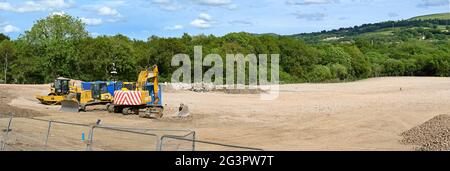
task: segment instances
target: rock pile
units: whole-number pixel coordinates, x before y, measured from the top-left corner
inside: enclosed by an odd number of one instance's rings
[[[416,150],[423,151],[450,151],[450,115],[439,115],[424,123],[409,130],[402,133],[403,138],[401,141],[401,143],[413,145],[417,145]]]

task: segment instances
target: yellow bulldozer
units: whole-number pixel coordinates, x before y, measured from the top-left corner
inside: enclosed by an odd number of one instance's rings
[[[86,107],[89,106],[100,105],[104,105],[109,104],[113,100],[114,92],[116,89],[116,82],[97,81],[95,82],[82,82],[82,90],[74,93],[70,93],[65,99],[61,101],[61,105],[62,105],[60,110],[66,112],[73,112],[86,111]]]
[[[58,105],[71,93],[76,93],[80,91],[81,91],[81,81],[69,79],[68,78],[58,77],[50,86],[50,92],[49,94],[44,96],[40,95],[35,96],[42,104],[49,105]]]

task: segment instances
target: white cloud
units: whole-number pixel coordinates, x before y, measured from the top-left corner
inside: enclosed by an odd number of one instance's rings
[[[253,25],[253,22],[252,22],[248,20],[230,20],[228,23],[232,25],[236,25],[249,26]]]
[[[182,9],[189,8],[190,5],[198,5],[210,7],[223,7],[230,10],[233,10],[237,8],[237,5],[231,2],[233,1],[229,0],[191,0],[186,4],[186,0],[151,0],[152,3],[159,6],[162,9],[168,11],[177,11]]]
[[[293,14],[299,19],[304,19],[310,21],[319,21],[324,20],[324,19],[326,16],[326,14],[318,12],[316,13],[307,13],[297,12]]]
[[[12,12],[24,13],[29,12],[45,11],[61,9],[73,7],[74,3],[72,0],[68,1],[62,0],[39,0],[37,1],[27,1],[23,3],[14,6],[12,5],[8,2],[0,2],[0,10]]]
[[[231,0],[196,0],[197,2],[198,3],[202,5],[218,6],[229,5],[231,4]]]
[[[7,2],[0,2],[0,10],[6,11],[10,11],[14,10],[15,9],[11,6],[12,5]]]
[[[12,6],[10,3],[6,2],[0,2],[0,10],[12,12],[17,12],[21,13],[28,12],[42,11],[45,9],[40,5],[38,4],[33,1],[28,1],[23,4],[19,6]]]
[[[227,6],[227,9],[232,10],[234,10],[238,8],[239,7],[235,4],[231,4]]]
[[[115,6],[113,7],[120,6],[125,6],[130,4],[126,1],[128,0],[110,0],[106,2],[103,2],[103,3],[108,5],[109,6]]]
[[[398,17],[399,15],[399,14],[394,12],[390,12],[389,14],[388,12],[388,16],[391,18]]]
[[[425,8],[431,7],[444,6],[448,6],[450,5],[450,1],[448,0],[422,0],[422,2],[417,5],[418,7]]]
[[[211,21],[212,19],[212,18],[209,14],[203,13],[201,13],[198,18],[206,21]]]
[[[190,23],[191,26],[202,29],[207,29],[212,27],[215,22],[212,17],[209,14],[205,13],[201,13],[197,18]]]
[[[41,4],[46,7],[53,9],[57,9],[68,8],[72,7],[74,5],[74,1],[72,0],[67,1],[67,2],[64,0],[40,0]]]
[[[167,11],[176,11],[184,8],[183,7],[182,5],[181,5],[177,2],[170,0],[153,0],[151,1],[154,5],[155,4],[159,5],[160,8]]]
[[[191,26],[202,29],[207,29],[212,27],[214,23],[215,23],[213,19],[209,14],[205,13],[200,13],[202,14],[199,14],[198,18],[194,20],[190,23]]]
[[[6,25],[1,28],[1,32],[4,33],[11,33],[18,32],[21,30],[17,27],[9,24],[7,25]]]
[[[58,12],[53,12],[51,13],[52,17],[53,15],[57,15],[61,16],[66,15],[66,13],[62,11]]]
[[[208,6],[221,7],[225,7],[226,9],[233,10],[237,8],[237,5],[235,4],[230,0],[191,0],[193,1],[197,4],[199,5]]]
[[[116,18],[112,18],[106,19],[106,22],[113,23],[124,21],[125,21],[125,19],[120,17],[121,18],[117,17],[114,17]]]
[[[86,25],[95,26],[103,24],[103,20],[98,18],[87,18],[81,17],[83,18],[80,18],[82,22],[86,24]]]
[[[112,4],[114,4],[114,2],[117,4],[121,4],[122,2],[123,1],[109,1],[98,5],[100,4],[97,4],[85,5],[80,8],[85,11],[89,11],[91,13],[95,13],[97,17],[97,21],[100,19],[102,19],[102,23],[100,24],[109,23],[113,23],[123,21],[125,21],[125,17],[116,9],[115,8],[110,6]],[[91,16],[87,16],[92,19],[94,18]],[[105,5],[105,3],[107,4],[109,5]]]
[[[153,3],[158,4],[167,4],[172,2],[169,0],[152,0]]]
[[[341,1],[339,0],[305,0],[299,1],[293,0],[290,0],[286,1],[286,4],[291,5],[320,5],[325,4],[338,3]]]
[[[118,17],[122,15],[115,9],[108,7],[100,7],[98,10],[98,14],[104,16],[109,16]]]
[[[184,28],[182,25],[176,25],[169,27],[165,27],[164,30],[168,30],[172,31],[176,30],[180,30]]]
[[[182,6],[178,4],[167,4],[169,5],[164,5],[160,7],[163,9],[169,11],[176,11],[184,8],[182,7],[184,6]]]
[[[207,21],[200,19],[197,19],[193,20],[190,24],[195,27],[198,28],[202,29],[206,29],[212,27],[211,23],[210,23]]]

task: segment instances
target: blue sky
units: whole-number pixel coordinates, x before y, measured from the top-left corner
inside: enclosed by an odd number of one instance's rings
[[[112,35],[120,33],[133,38],[145,40],[152,35],[167,37],[177,37],[186,32],[192,35],[202,34],[212,34],[220,36],[232,32],[237,32],[293,34],[318,31],[384,21],[405,19],[416,16],[435,13],[450,12],[449,0],[239,0],[97,0],[0,0],[0,32],[15,38],[31,27],[35,21],[55,13],[65,13],[79,18],[87,24],[87,29],[93,36],[102,35]]]

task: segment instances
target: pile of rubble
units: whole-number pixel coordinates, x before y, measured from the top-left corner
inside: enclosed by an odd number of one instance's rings
[[[199,83],[166,83],[162,84],[164,88],[165,91],[184,91],[205,92],[209,92],[214,91],[223,92],[229,94],[258,94],[264,92],[264,91],[257,87],[251,87],[244,85],[216,85],[212,83],[206,83],[203,82]]]
[[[400,141],[405,144],[415,145],[418,146],[415,150],[424,151],[450,151],[450,115],[439,115],[426,122],[407,131],[401,134],[404,138]]]

